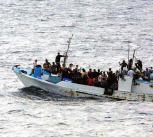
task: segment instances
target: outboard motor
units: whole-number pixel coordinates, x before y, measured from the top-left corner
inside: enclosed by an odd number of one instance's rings
[[[39,78],[40,78],[42,73],[42,69],[41,65],[37,65],[36,67],[35,65],[34,72],[34,77]]]

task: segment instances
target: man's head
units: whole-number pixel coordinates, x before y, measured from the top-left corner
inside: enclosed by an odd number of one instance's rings
[[[70,62],[69,67],[73,67],[73,64],[71,63]]]

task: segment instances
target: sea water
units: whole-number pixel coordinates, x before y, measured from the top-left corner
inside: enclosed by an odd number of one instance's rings
[[[134,48],[136,51],[136,58],[142,60],[144,68],[153,66],[153,1],[151,0],[1,0],[0,3],[0,136],[3,137],[153,137],[153,104],[150,102],[133,102],[112,100],[105,98],[101,100],[67,98],[59,96],[55,96],[41,90],[35,89],[26,89],[17,78],[11,69],[13,65],[18,64],[28,67],[32,67],[32,63],[34,59],[38,59],[38,63],[42,64],[46,58],[51,62],[53,62],[58,51],[62,54],[66,51],[68,38],[73,34],[73,36],[68,56],[68,63],[72,63],[86,69],[91,68],[100,69],[106,71],[111,67],[114,71],[120,67],[118,62],[128,58],[128,45],[130,48],[130,57],[132,57]]]

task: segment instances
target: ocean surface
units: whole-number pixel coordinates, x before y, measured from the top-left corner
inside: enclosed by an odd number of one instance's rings
[[[130,55],[132,58],[133,50],[136,49],[136,58],[142,59],[144,68],[153,66],[153,0],[0,0],[0,137],[153,137],[153,103],[149,102],[133,102],[112,100],[105,98],[101,100],[67,98],[52,95],[41,90],[25,88],[12,71],[11,69],[13,65],[18,64],[28,67],[32,67],[32,63],[34,59],[38,59],[39,64],[43,63],[46,58],[52,63],[58,51],[63,54],[66,51],[68,38],[74,34],[70,48],[68,63],[78,64],[80,67],[89,68],[98,68],[102,70],[107,70],[110,66],[114,70],[119,68],[118,62],[123,59],[127,59],[128,53],[128,44],[131,50]]]

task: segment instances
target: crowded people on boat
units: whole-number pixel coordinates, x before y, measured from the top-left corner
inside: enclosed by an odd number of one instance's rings
[[[135,82],[137,79],[142,80],[146,80],[148,81],[153,80],[153,68],[145,68],[147,69],[143,71],[143,67],[142,62],[141,60],[137,60],[137,61],[134,65],[133,63],[133,59],[129,59],[129,61],[127,64],[125,60],[122,61],[122,63],[119,63],[121,67],[120,71],[117,70],[115,73],[112,70],[112,68],[109,68],[109,70],[107,72],[94,69],[90,68],[87,72],[85,68],[79,68],[79,66],[77,65],[73,65],[71,62],[66,68],[65,64],[60,65],[60,57],[66,57],[62,55],[61,56],[59,52],[55,60],[57,62],[52,62],[52,64],[46,59],[44,64],[43,65],[43,69],[51,74],[55,74],[60,76],[62,80],[70,80],[75,83],[92,86],[94,86],[106,88],[117,89],[119,77],[120,77],[123,79],[124,79],[124,75],[126,75],[133,78],[134,83],[137,83]],[[37,60],[35,60],[33,64],[34,67],[38,66],[37,65]]]
[[[141,60],[139,58],[133,66],[133,61],[131,58],[129,61],[130,66],[129,64],[128,67],[129,65],[128,70],[126,75],[127,75],[133,78],[134,84],[135,82],[135,80],[143,80],[148,81],[153,80],[153,74],[152,67],[148,68],[147,67],[144,71],[143,69],[143,65]]]
[[[110,68],[108,72],[101,72],[100,69],[96,70],[97,69],[91,69],[91,68],[87,71],[83,67],[82,69],[77,65],[74,66],[71,62],[68,67],[66,67],[63,65],[58,68],[58,64],[57,64],[54,62],[52,62],[52,64],[46,59],[43,65],[43,70],[51,74],[53,74],[60,75],[62,79],[63,80],[67,79],[70,80],[75,83],[87,85],[92,86],[104,87],[104,88],[109,86],[109,87],[117,81],[117,75],[114,73],[113,72],[111,68]],[[36,69],[37,65],[38,67],[37,60],[35,60],[34,66]]]
[[[62,80],[66,80],[64,79],[70,80],[75,83],[87,85],[92,86],[96,86],[105,88],[106,87],[110,87],[115,83],[117,85],[118,78],[116,74],[114,73],[113,72],[111,68],[110,68],[108,72],[101,72],[100,69],[96,70],[97,69],[90,69],[87,71],[83,68],[84,69],[79,68],[79,67],[77,64],[74,68],[74,66],[71,62],[68,67],[63,67],[65,66],[60,67],[60,69],[58,72],[56,68],[56,71],[53,71],[52,68],[55,68],[55,63],[52,64],[54,65],[51,65],[50,71],[48,71],[54,74],[60,74],[62,78]]]

